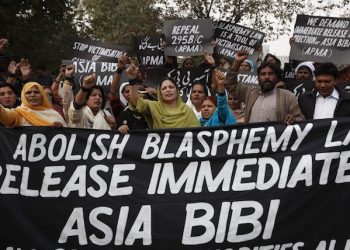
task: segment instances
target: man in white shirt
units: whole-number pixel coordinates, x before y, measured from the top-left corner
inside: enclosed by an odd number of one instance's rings
[[[322,63],[316,68],[314,72],[315,76],[315,90],[307,92],[299,96],[299,104],[300,108],[306,119],[320,119],[340,117],[350,117],[350,95],[336,86],[336,80],[338,73],[337,67],[332,63]]]

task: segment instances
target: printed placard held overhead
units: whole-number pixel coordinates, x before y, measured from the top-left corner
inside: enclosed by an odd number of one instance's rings
[[[154,35],[150,36],[136,37],[133,38],[134,42],[134,48],[141,64],[145,66],[161,66],[165,63],[164,56],[164,50],[161,43],[163,39],[161,35]]]
[[[303,61],[328,62],[332,62],[338,64],[346,64],[350,63],[350,18],[323,17],[319,16],[298,15],[295,26],[293,36],[295,41],[291,43],[291,47],[290,58]]]
[[[201,19],[189,20],[168,20],[164,22],[163,32],[165,36],[165,40],[166,44],[164,51],[166,56],[180,56],[178,55],[188,56],[203,55],[204,52],[213,53],[213,48],[211,42],[214,33],[213,30],[213,22],[209,19]]]
[[[248,59],[256,62],[258,58],[260,53],[259,48],[263,41],[265,34],[259,31],[254,30],[240,25],[234,24],[228,22],[220,21],[216,29],[215,34],[215,54],[219,57],[223,56],[228,58],[233,59],[236,53],[241,50],[246,50],[248,53]]]
[[[107,62],[117,62],[122,53],[126,51],[126,47],[117,44],[101,42],[93,40],[86,39],[80,38],[76,38],[71,49],[70,54],[70,59],[74,61],[84,61]]]

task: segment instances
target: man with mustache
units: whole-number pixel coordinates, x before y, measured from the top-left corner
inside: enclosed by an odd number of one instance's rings
[[[336,66],[332,63],[322,63],[316,68],[315,72],[315,88],[313,91],[309,91],[299,96],[299,104],[304,115],[308,119],[321,119],[343,117],[350,117],[350,95],[336,85],[336,81],[338,74],[338,70]]]
[[[237,74],[240,64],[247,58],[247,54],[245,51],[241,51],[235,54],[235,60],[227,74],[226,81],[229,86],[245,104],[245,122],[253,123],[254,122],[261,122],[282,121],[288,124],[305,119],[300,109],[296,98],[290,91],[282,89],[275,88],[280,73],[280,69],[273,64],[266,62],[262,63],[257,69],[259,86],[251,84],[240,84],[237,80]]]

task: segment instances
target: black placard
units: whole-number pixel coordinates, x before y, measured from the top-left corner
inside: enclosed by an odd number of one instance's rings
[[[163,77],[169,77],[173,79],[176,83],[183,100],[186,101],[188,97],[192,83],[199,82],[208,86],[209,90],[211,83],[211,76],[212,72],[211,68],[198,67],[196,68],[192,68],[186,69],[182,68],[174,69],[151,69],[147,70],[147,75],[146,82],[147,86],[150,86],[156,88]]]
[[[215,41],[216,45],[214,51],[218,57],[223,56],[228,58],[233,59],[236,52],[242,50],[246,50],[248,53],[248,58],[254,62],[256,62],[258,58],[260,53],[258,49],[261,45],[263,41],[265,34],[259,31],[255,30],[236,24],[228,23],[230,22],[220,21],[216,29],[215,34]]]
[[[297,97],[305,92],[313,90],[315,86],[315,82],[311,80],[306,80],[288,79],[289,78],[285,79],[286,85],[286,89],[287,89],[294,93],[295,96]]]
[[[349,147],[350,119],[306,121],[288,126],[282,123],[263,123],[226,127],[136,132],[129,135],[120,135],[112,131],[80,129],[54,129],[47,127],[26,127],[18,129],[0,128],[0,222],[0,249],[7,249],[138,249],[239,249],[244,250],[267,249],[346,249],[350,246],[349,227],[349,195],[350,183],[349,166],[350,154]]]
[[[71,60],[76,61],[85,61],[108,62],[117,62],[122,53],[126,51],[126,47],[117,44],[100,42],[98,41],[80,38],[77,38],[73,43],[70,54]]]
[[[62,60],[62,64],[67,64],[65,65],[73,64],[75,67],[74,81],[76,87],[75,91],[79,90],[79,89],[83,82],[84,77],[95,73],[97,78],[96,81],[96,85],[104,86],[103,87],[106,93],[108,93],[113,80],[115,74],[117,70],[117,63],[102,62],[84,61],[78,61]],[[128,81],[127,74],[126,76],[125,69],[122,74],[120,82],[122,83]]]
[[[344,90],[346,92],[350,94],[350,82],[340,82],[342,83],[337,83],[337,87],[339,87],[339,88]]]
[[[259,84],[258,80],[258,76],[256,72],[239,72],[237,76],[237,80],[239,83],[246,84]]]
[[[292,65],[290,63],[286,63],[284,64],[283,73],[283,79],[295,79],[295,72],[292,68]]]
[[[211,43],[213,36],[213,22],[209,19],[178,20],[166,20],[164,23],[163,32],[165,36],[165,40],[166,44],[164,51],[165,55],[170,56],[180,56],[178,55],[188,56],[203,55],[204,52],[213,53],[213,49]]]
[[[293,36],[295,40],[291,45],[290,58],[303,61],[328,62],[333,62],[339,64],[345,64],[350,63],[350,18],[323,17],[319,16],[298,15],[295,26]]]
[[[151,35],[153,36],[134,37],[134,48],[135,50],[140,63],[145,66],[160,66],[164,65],[165,60],[164,57],[164,49],[163,49],[161,44],[163,39],[160,35]]]

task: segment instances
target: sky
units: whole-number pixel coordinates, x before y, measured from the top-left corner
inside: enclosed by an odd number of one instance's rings
[[[268,52],[280,57],[284,56],[288,56],[290,51],[289,38],[292,36],[293,32],[290,33],[282,36],[278,39],[274,41],[270,41],[263,44],[269,45],[269,50]],[[350,17],[350,5],[347,5],[340,9],[328,10],[327,9],[323,11],[321,10],[312,15],[316,15],[323,16],[340,17],[343,16],[347,14],[349,15],[348,17]],[[314,7],[328,6],[331,4],[340,3],[340,0],[306,0],[306,8],[310,10],[316,8]],[[292,27],[294,27],[296,16],[295,16],[294,20],[291,24]]]

